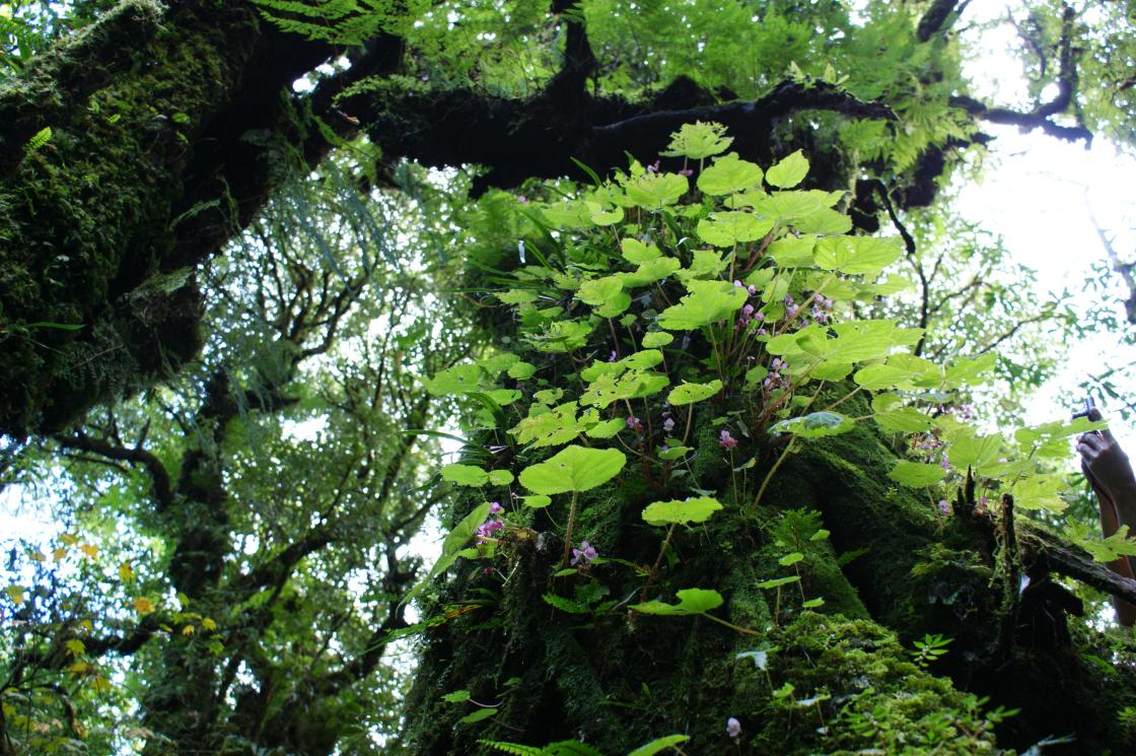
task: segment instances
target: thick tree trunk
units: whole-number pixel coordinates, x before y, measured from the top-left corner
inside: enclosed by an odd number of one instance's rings
[[[1128,752],[1134,744],[1116,723],[1119,709],[1136,701],[1130,654],[1106,661],[1109,641],[1078,623],[1070,633],[1064,612],[1079,603],[1046,577],[1041,554],[1027,555],[1032,583],[1021,596],[1010,558],[1016,548],[1001,543],[995,518],[959,504],[953,517],[938,517],[932,503],[897,487],[885,477],[896,456],[870,428],[812,444],[782,465],[757,508],[751,499],[775,452],[737,481],[739,496],[734,501],[730,468],[708,424],[697,435],[696,484],[718,492],[727,509],[699,528],[675,534],[672,562],[645,598],[636,593],[644,580],[615,562],[592,567],[591,574],[619,605],[595,615],[561,613],[541,597],[548,592],[571,598],[589,576],[555,577],[560,549],[544,546],[545,536],[509,543],[508,581],[482,574],[478,563],[460,563],[437,611],[455,617],[427,634],[415,688],[409,701],[408,746],[414,753],[447,754],[490,752],[479,739],[538,744],[579,738],[605,754],[622,754],[657,737],[675,733],[690,735],[687,753],[806,753],[932,747],[942,736],[941,752],[975,753],[997,746],[1025,748],[1050,736],[1075,736],[1071,752]],[[659,552],[661,533],[641,522],[639,512],[649,501],[674,497],[631,475],[623,485],[586,498],[576,532],[606,554],[650,566]],[[675,590],[689,587],[716,588],[727,600],[715,615],[756,634],[750,635],[695,617],[652,617],[627,611],[627,604],[655,597],[672,602]],[[912,642],[930,631],[954,638],[945,657],[924,669],[913,663]],[[473,707],[444,702],[440,696],[463,688],[478,702],[501,704],[495,718],[472,724],[457,724]],[[983,728],[981,711],[972,693],[1021,711],[993,731]],[[777,560],[790,551],[802,551],[801,584],[763,591],[758,582],[795,573]],[[735,742],[725,731],[727,718],[738,718],[743,732]],[[759,669],[749,651],[766,651],[769,669]],[[826,599],[816,611],[801,609],[804,597]],[[831,531],[830,540],[808,540],[819,526]],[[534,530],[553,530],[547,519],[538,517]],[[787,682],[796,687],[790,695],[774,695]]]
[[[270,164],[265,147],[244,139],[254,128],[279,132],[287,109],[282,88],[325,58],[330,49],[265,30],[249,3],[183,2],[168,10],[149,0],[134,0],[120,6],[95,25],[36,61],[26,74],[0,90],[0,347],[5,355],[0,368],[0,431],[19,435],[62,428],[93,403],[128,391],[176,368],[199,351],[200,294],[193,279],[193,266],[213,251],[263,202]]]

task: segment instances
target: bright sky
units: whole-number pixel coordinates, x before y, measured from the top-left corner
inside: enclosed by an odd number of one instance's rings
[[[1003,237],[1013,258],[1037,270],[1039,295],[1068,288],[1080,293],[1074,300],[1079,311],[1102,307],[1122,311],[1123,291],[1116,280],[1115,296],[1099,302],[1079,291],[1093,267],[1107,257],[1093,220],[1114,237],[1114,246],[1124,260],[1133,260],[1136,247],[1136,198],[1130,188],[1136,173],[1136,160],[1098,138],[1090,151],[1083,144],[1061,141],[1037,131],[1024,135],[1015,127],[981,124],[983,131],[997,138],[989,147],[982,181],[963,185],[956,207],[962,216]],[[964,67],[978,95],[991,104],[1029,109],[1021,65],[1011,52],[1023,44],[1007,23],[981,32],[979,24],[1011,14],[1021,19],[1023,2],[985,2],[968,4],[957,26],[985,54]],[[1080,388],[1089,375],[1136,363],[1136,349],[1121,347],[1114,335],[1097,334],[1076,345],[1065,355],[1060,373],[1039,390],[1027,406],[1027,423],[1061,419],[1084,395]],[[1136,421],[1123,422],[1098,391],[1095,398],[1122,444],[1136,453]],[[1136,386],[1127,386],[1122,392],[1136,401]]]

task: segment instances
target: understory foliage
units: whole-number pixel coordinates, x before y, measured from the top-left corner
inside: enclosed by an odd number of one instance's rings
[[[874,748],[960,753],[995,751],[994,727],[1011,714],[930,673],[951,640],[930,634],[909,654],[873,619],[908,635],[925,626],[922,584],[942,591],[946,543],[964,543],[970,517],[986,518],[1005,494],[1021,509],[1057,513],[1065,508],[1065,480],[1046,464],[1067,454],[1067,436],[1097,427],[1085,420],[1020,429],[1012,439],[979,433],[969,422],[968,395],[996,360],[951,353],[945,366],[912,354],[925,332],[888,319],[858,319],[854,313],[906,284],[882,273],[904,255],[900,238],[854,235],[842,209],[848,193],[807,188],[808,160],[797,151],[764,169],[729,152],[731,139],[719,124],[696,122],[675,133],[666,156],[684,161],[678,173],[633,163],[627,172],[573,193],[535,187],[512,206],[517,249],[473,259],[476,276],[499,304],[485,314],[499,347],[485,357],[433,375],[424,383],[432,394],[456,399],[469,439],[461,461],[443,467],[440,476],[459,492],[441,557],[414,595],[454,567],[434,616],[415,629],[430,629],[412,703],[410,749],[427,753],[472,752],[481,745],[513,753],[648,753],[680,747],[708,753],[738,746],[754,752],[828,752]],[[926,555],[886,553],[901,537],[892,532],[829,532],[824,522],[854,523],[848,502],[863,509],[864,528],[937,529],[943,542],[925,541]],[[862,596],[840,567],[871,550],[863,572],[878,595]],[[563,736],[570,743],[510,745],[509,732]],[[994,583],[995,573],[978,562],[969,580]]]
[[[316,177],[289,183],[229,251],[202,273],[210,299],[208,344],[202,360],[160,389],[90,414],[85,423],[26,449],[8,476],[18,482],[30,510],[57,527],[7,542],[6,581],[0,593],[0,740],[3,753],[244,752],[260,749],[283,753],[366,752],[398,730],[398,695],[406,684],[405,664],[387,656],[387,635],[405,624],[403,598],[420,561],[405,550],[439,495],[424,489],[437,443],[419,432],[429,425],[434,403],[416,382],[419,371],[444,369],[467,350],[462,317],[452,314],[445,333],[432,333],[436,291],[450,268],[433,253],[448,234],[446,208],[433,202],[431,220],[415,211],[421,172],[409,170],[403,191],[360,196],[352,176],[359,164],[343,156],[327,162]]]

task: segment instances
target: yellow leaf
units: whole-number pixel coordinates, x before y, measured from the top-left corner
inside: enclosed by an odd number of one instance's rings
[[[21,586],[11,585],[6,588],[6,592],[12,602],[17,605],[24,603],[25,599],[25,590]]]
[[[75,661],[67,667],[68,671],[74,674],[84,674],[91,670],[91,665],[84,661]]]
[[[73,546],[77,544],[80,540],[77,534],[65,533],[60,536],[61,542],[67,546]]]
[[[123,562],[118,568],[118,574],[121,581],[125,583],[129,583],[133,582],[135,576],[135,572],[129,563]]]
[[[79,626],[85,633],[89,633],[93,631],[93,623],[88,619],[84,619],[79,622]]]
[[[182,628],[181,633],[184,636],[192,636],[195,631],[194,625],[188,624]]]
[[[215,631],[217,627],[216,622],[212,618],[204,617],[201,622],[202,627],[207,631]]]
[[[75,639],[69,639],[64,644],[67,651],[71,656],[77,657],[83,655],[85,652],[85,645],[81,640]]]
[[[52,554],[55,561],[60,561],[68,554],[68,549],[60,547],[53,550]]]
[[[38,562],[42,562],[46,561],[46,556],[41,551],[37,550],[30,551],[30,556],[34,561]]]
[[[153,612],[155,608],[154,603],[149,599],[142,596],[133,598],[132,605],[134,610],[140,614],[147,614]]]
[[[91,682],[93,688],[96,692],[101,693],[109,692],[112,688],[110,681],[105,677],[100,675],[93,678]]]
[[[85,556],[92,559],[96,558],[99,550],[97,546],[90,544],[81,544],[80,549]]]

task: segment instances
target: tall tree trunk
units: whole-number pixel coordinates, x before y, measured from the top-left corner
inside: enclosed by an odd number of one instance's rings
[[[120,394],[176,369],[200,349],[201,298],[193,277],[193,265],[215,250],[262,203],[270,164],[265,147],[244,139],[254,128],[280,132],[288,104],[280,95],[291,82],[325,58],[330,48],[264,29],[253,6],[245,3],[183,2],[168,10],[149,0],[133,0],[37,60],[24,75],[0,90],[0,343],[5,355],[0,372],[0,431],[17,434],[59,429],[95,402]]]

